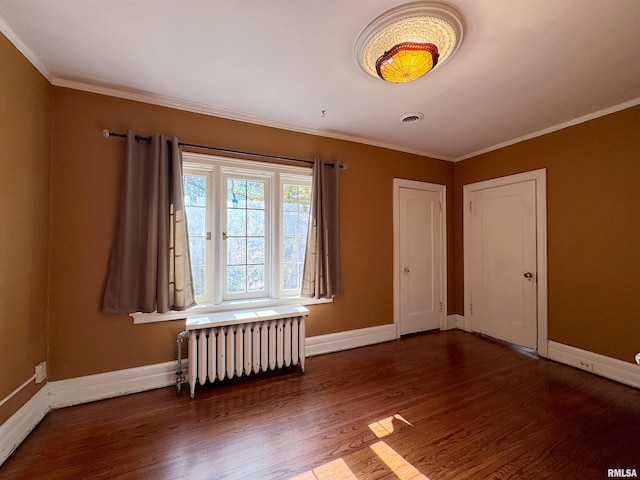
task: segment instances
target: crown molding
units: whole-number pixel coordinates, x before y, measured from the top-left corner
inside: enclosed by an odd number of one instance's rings
[[[290,131],[357,143],[450,162],[457,162],[471,158],[576,125],[616,112],[640,105],[640,97],[534,132],[457,157],[442,156],[425,151],[405,148],[401,146],[377,141],[353,135],[342,134],[321,129],[282,122],[271,118],[222,109],[170,97],[143,92],[126,90],[101,86],[85,82],[70,80],[52,76],[50,83],[56,86],[151,104],[231,120]]]
[[[640,105],[640,97],[629,101],[588,114],[547,128],[530,133],[520,137],[485,148],[453,159],[454,162],[465,160],[528,140],[583,123],[610,114]]]
[[[66,79],[57,77],[53,77],[50,81],[52,85],[77,90],[125,99],[211,116],[247,123],[301,133],[364,144],[376,147],[447,161],[453,161],[453,158],[438,155],[428,152],[404,148],[400,146],[386,143],[373,141],[369,139],[352,135],[342,134],[326,130],[283,122],[267,117],[247,114],[235,111],[216,108],[202,104],[187,101],[180,99],[143,92],[106,87],[80,81]]]
[[[52,83],[53,76],[48,68],[43,64],[35,53],[28,47],[22,41],[6,22],[3,17],[0,16],[0,32],[5,35],[10,42],[17,48],[38,71],[51,83]]]
[[[311,127],[286,123],[271,118],[222,109],[180,99],[143,92],[101,86],[85,82],[66,79],[54,76],[33,51],[24,44],[0,15],[0,31],[52,85],[67,88],[120,98],[211,116],[290,131],[357,143],[445,161],[456,162],[464,160],[519,143],[635,106],[640,105],[640,97],[614,106],[610,107],[540,130],[457,157],[444,156],[425,151],[406,148],[401,146],[377,141],[353,135],[344,134]]]

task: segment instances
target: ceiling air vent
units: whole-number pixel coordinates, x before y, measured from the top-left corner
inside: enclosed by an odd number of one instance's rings
[[[416,123],[420,121],[424,118],[424,115],[420,113],[411,113],[405,115],[401,117],[401,121],[406,124]]]

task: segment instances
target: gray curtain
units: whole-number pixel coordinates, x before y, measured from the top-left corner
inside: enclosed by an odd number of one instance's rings
[[[153,135],[150,142],[129,131],[126,169],[122,193],[118,228],[112,249],[103,300],[102,312],[106,314],[150,313],[155,311],[162,313],[172,310],[184,310],[195,305],[192,280],[183,189],[182,156],[178,140],[175,136],[171,142],[163,135]]]
[[[316,159],[313,168],[311,214],[301,291],[301,295],[305,297],[329,299],[344,292],[341,267],[339,219],[339,181],[340,171],[339,164],[328,165],[321,159]]]

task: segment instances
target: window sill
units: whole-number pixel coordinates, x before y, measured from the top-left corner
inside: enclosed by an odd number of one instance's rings
[[[208,304],[200,304],[188,310],[182,311],[172,311],[165,313],[130,313],[134,324],[138,324],[160,322],[174,320],[184,320],[190,318],[218,312],[270,307],[295,304],[304,306],[311,305],[329,303],[334,301],[331,299],[315,299],[303,297],[288,297],[277,299],[268,299],[270,298],[230,301],[224,302],[218,305]]]

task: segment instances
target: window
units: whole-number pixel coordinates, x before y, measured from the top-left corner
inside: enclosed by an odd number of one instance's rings
[[[191,260],[196,299],[199,304],[217,305],[267,299],[298,298],[300,293],[309,219],[311,195],[311,169],[237,160],[184,152],[184,177],[185,201],[189,229]]]

